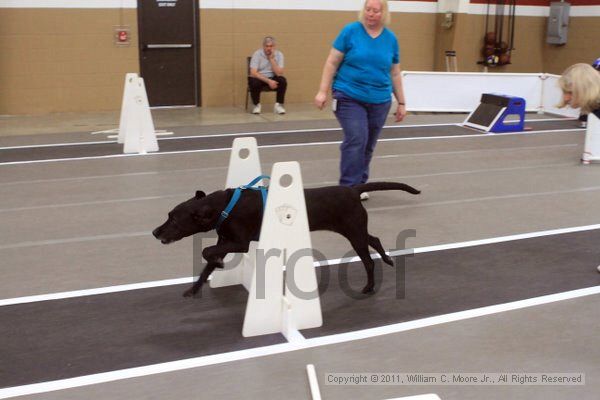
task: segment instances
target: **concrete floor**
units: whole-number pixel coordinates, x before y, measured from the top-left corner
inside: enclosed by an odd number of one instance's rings
[[[600,367],[597,361],[600,353],[596,346],[600,308],[600,295],[591,297],[561,302],[367,339],[198,368],[24,397],[29,400],[114,399],[168,399],[186,397],[205,399],[311,399],[305,371],[306,364],[314,364],[319,378],[322,399],[355,399],[360,400],[389,399],[435,392],[441,399],[479,400],[484,399],[496,400],[567,399],[596,400],[599,386]],[[512,386],[391,385],[339,386],[326,384],[325,375],[331,373],[364,373],[379,372],[402,373],[429,373],[494,372],[539,373],[556,371],[585,372],[586,384],[582,386]]]
[[[600,295],[592,296],[365,339],[202,367],[28,396],[41,399],[106,398],[162,399],[180,397],[213,398],[310,399],[304,367],[309,362],[316,365],[324,399],[380,399],[435,392],[443,399],[595,399],[600,391],[596,334],[600,326]],[[226,151],[11,165],[0,165],[0,218],[5,229],[0,232],[0,299],[182,277],[191,275],[191,240],[162,247],[148,234],[175,204],[191,196],[197,188],[208,192],[222,188],[225,181],[228,159]],[[376,193],[365,205],[370,215],[370,230],[382,239],[385,248],[393,248],[399,231],[415,228],[417,235],[407,245],[418,247],[600,223],[600,168],[578,164],[584,140],[581,129],[568,132],[380,142],[373,161],[372,180],[399,180],[424,190],[419,198],[397,193]],[[370,386],[346,387],[325,385],[325,372],[381,372],[585,372],[585,386]],[[329,111],[317,112],[309,105],[289,105],[285,117],[266,113],[258,117],[233,109],[185,109],[153,111],[156,128],[194,127],[183,134],[337,127]],[[91,131],[115,127],[119,113],[26,117],[0,117],[0,147],[99,140]],[[318,186],[337,182],[338,144],[260,149],[260,157],[265,172],[277,161],[298,160],[301,164],[305,186]],[[338,258],[350,249],[344,240],[330,233],[313,233],[312,244],[329,258]],[[410,115],[403,125],[462,121],[466,115]],[[550,118],[530,114],[529,118]]]

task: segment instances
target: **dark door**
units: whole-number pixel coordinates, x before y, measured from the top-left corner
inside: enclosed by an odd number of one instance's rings
[[[198,25],[197,0],[138,0],[138,17],[140,45],[140,69],[148,94],[150,106],[169,106],[200,105],[199,94]]]

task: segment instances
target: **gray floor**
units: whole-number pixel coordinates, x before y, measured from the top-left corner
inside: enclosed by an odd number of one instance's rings
[[[264,130],[264,126],[247,126],[247,130],[240,134],[218,134],[206,135],[200,134],[188,135],[197,131],[195,127],[180,127],[172,128],[173,136],[158,138],[159,153],[171,153],[197,150],[201,151],[223,149],[230,147],[233,138],[255,136],[260,147],[273,146],[280,146],[308,143],[316,144],[338,142],[340,138],[340,128],[328,128],[324,129],[314,128],[288,131],[256,132],[257,127]],[[28,162],[46,160],[56,160],[113,156],[122,156],[122,145],[116,139],[108,141],[84,142],[70,144],[62,143],[54,145],[36,146],[20,146],[0,148],[0,163],[7,163]],[[380,140],[397,140],[401,139],[483,135],[485,133],[455,125],[419,126],[387,126],[380,136]],[[537,121],[529,122],[529,127],[535,131],[554,131],[571,129],[577,124],[572,119],[562,121]]]
[[[87,398],[91,399],[118,398],[159,399],[181,397],[213,398],[310,399],[304,367],[309,362],[316,364],[324,399],[380,399],[435,392],[443,399],[489,398],[540,399],[593,399],[600,390],[597,347],[593,341],[598,333],[600,296],[596,295],[362,340],[275,355],[31,396],[46,399]],[[193,195],[196,189],[210,191],[222,188],[227,173],[228,151],[152,155],[137,157],[0,165],[0,218],[5,229],[0,232],[0,258],[1,262],[0,299],[184,277],[192,274],[191,240],[163,247],[150,236],[151,229],[160,224],[172,206]],[[575,129],[565,132],[430,139],[380,141],[373,164],[372,180],[401,180],[424,191],[416,198],[402,193],[376,193],[366,204],[370,217],[370,231],[381,238],[385,248],[394,248],[397,235],[404,229],[416,229],[417,235],[407,245],[418,247],[600,223],[600,168],[580,165],[583,131]],[[370,372],[374,371],[401,372],[585,372],[586,386],[482,386],[376,386],[346,387],[324,385],[324,372]],[[275,161],[299,160],[306,187],[333,184],[337,181],[338,144],[260,149],[263,170],[268,172]],[[196,134],[335,126],[335,121],[306,118],[302,121],[240,121],[241,125],[200,126],[180,134]],[[58,126],[52,135],[23,134],[2,136],[2,146],[83,141],[89,133],[64,134]],[[313,245],[330,259],[348,253],[348,243],[331,233],[314,233]],[[444,115],[410,117],[406,123],[439,123]],[[594,265],[590,265],[590,286],[599,285]],[[446,120],[455,123],[465,116],[449,115]]]
[[[192,300],[179,296],[189,285],[168,286],[0,307],[0,335],[3,339],[3,359],[12,369],[0,371],[0,388],[50,381],[180,360],[273,345],[286,342],[282,335],[276,334],[244,338],[241,333],[248,293],[241,285],[215,289],[204,288],[200,299]],[[415,254],[409,257],[396,257],[394,268],[378,265],[375,274],[375,295],[365,296],[358,291],[367,281],[360,262],[322,266],[316,270],[321,291],[320,301],[325,323],[321,327],[301,330],[306,339],[320,338],[445,315],[599,286],[600,276],[591,266],[600,258],[600,229]]]
[[[600,296],[596,296],[557,303],[425,328],[363,340],[194,369],[125,380],[33,396],[22,397],[29,399],[61,400],[86,398],[99,399],[171,399],[175,398],[226,399],[311,399],[304,366],[310,363],[315,365],[319,376],[322,399],[384,399],[428,393],[436,393],[443,399],[524,399],[569,399],[596,400],[598,396],[600,369],[597,341],[598,323],[600,316]],[[326,373],[355,372],[544,372],[586,372],[586,386],[340,386],[326,385],[324,377]]]

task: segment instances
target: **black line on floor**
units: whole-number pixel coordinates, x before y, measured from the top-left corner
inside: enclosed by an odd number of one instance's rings
[[[62,159],[122,155],[122,144],[114,143],[98,143],[36,147],[14,148],[0,149],[0,163]],[[229,148],[235,137],[243,137],[252,136],[252,132],[233,136],[210,136],[170,138],[159,141],[160,152],[170,152],[209,149]],[[259,146],[308,143],[318,143],[342,140],[342,130],[315,130],[304,132],[262,134],[256,136]],[[405,138],[472,135],[477,133],[472,130],[455,125],[442,125],[444,126],[402,127],[384,129],[380,138]],[[576,121],[569,120],[547,121],[534,121],[527,121],[527,125],[533,125],[535,130],[577,129]]]
[[[182,298],[180,294],[187,286],[179,285],[67,299],[0,307],[0,387],[8,387],[109,371],[251,348],[285,342],[279,334],[244,339],[241,334],[247,293],[240,285],[212,290],[205,286],[201,299]],[[362,299],[358,292],[365,282],[365,273],[360,262],[342,266],[321,267],[317,269],[321,288],[328,286],[321,296],[324,324],[319,328],[301,331],[308,338],[380,326],[600,285],[600,275],[596,270],[600,257],[600,231],[596,230],[419,254],[398,259],[396,267],[377,265],[378,283],[376,294]],[[338,283],[347,281],[355,290],[353,296]]]

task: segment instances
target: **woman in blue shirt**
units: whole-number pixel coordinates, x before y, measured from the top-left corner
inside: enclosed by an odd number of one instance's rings
[[[398,108],[395,114],[397,122],[402,121],[406,114],[406,109],[402,83],[398,42],[393,32],[386,27],[390,21],[387,0],[366,0],[359,16],[359,21],[346,25],[335,40],[325,64],[319,89],[314,101],[317,108],[322,109],[326,103],[328,89],[332,87],[332,108],[344,132],[344,139],[341,147],[340,184],[350,186],[366,182],[369,176],[369,166],[376,143],[390,109],[392,92],[398,102]],[[369,194],[363,193],[360,199],[367,200]]]

